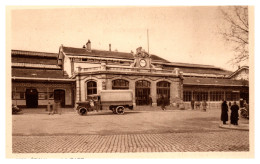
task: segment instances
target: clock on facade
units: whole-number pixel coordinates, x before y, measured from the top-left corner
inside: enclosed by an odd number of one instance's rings
[[[140,65],[141,67],[145,67],[146,66],[146,62],[143,58],[141,61],[140,59]]]

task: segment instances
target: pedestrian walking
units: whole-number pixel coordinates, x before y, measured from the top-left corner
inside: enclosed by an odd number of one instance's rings
[[[191,101],[191,107],[193,111],[194,109],[195,102],[193,98]]]
[[[96,106],[96,110],[98,113],[100,109],[101,111],[101,107],[100,96],[97,97]]]
[[[152,99],[151,95],[149,95],[149,99],[148,102],[149,100],[149,105],[152,106]]]
[[[203,112],[204,110],[206,113],[207,108],[207,104],[208,105],[206,101],[205,99],[202,103]]]
[[[200,110],[200,107],[201,103],[202,102],[198,101],[196,103],[196,110]]]
[[[223,121],[223,124],[226,124],[226,121],[228,121],[228,107],[226,101],[223,101],[222,105],[221,106],[221,121]]]
[[[57,114],[59,112],[57,111],[58,105],[58,101],[56,100],[54,100],[54,103],[52,105],[52,110],[51,114],[54,115],[52,114]]]
[[[231,124],[236,125],[238,125],[238,117],[239,117],[238,113],[239,107],[236,103],[235,100],[233,104],[231,107],[231,119],[230,117],[231,121]]]
[[[166,110],[166,106],[165,108],[166,103],[166,99],[164,95],[162,95],[161,98],[161,106],[162,110]]]

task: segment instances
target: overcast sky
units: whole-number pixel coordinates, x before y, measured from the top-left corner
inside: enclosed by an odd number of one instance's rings
[[[223,27],[223,20],[219,11],[218,7],[123,7],[93,8],[56,9],[38,9],[16,10],[12,11],[11,21],[12,49],[52,52],[57,53],[60,45],[80,48],[90,39],[92,43],[92,49],[108,50],[110,42],[112,45],[112,50],[116,50],[124,52],[134,51],[141,45],[147,52],[147,29],[149,29],[149,53],[155,54],[172,62],[179,62],[212,65],[230,70],[234,70],[237,68],[227,63],[233,55],[231,48],[226,43],[218,33],[220,24]]]

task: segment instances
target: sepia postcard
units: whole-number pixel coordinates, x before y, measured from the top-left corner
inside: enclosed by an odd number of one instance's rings
[[[6,82],[7,86],[6,99],[6,158],[254,158],[254,16],[254,6],[112,6],[36,7],[21,7],[7,6],[6,11],[7,46],[6,51]]]

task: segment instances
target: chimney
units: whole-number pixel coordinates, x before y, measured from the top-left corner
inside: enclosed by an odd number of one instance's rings
[[[91,41],[89,39],[87,43],[86,42],[86,47],[88,51],[91,51]]]
[[[111,44],[109,44],[109,51],[111,51]]]

